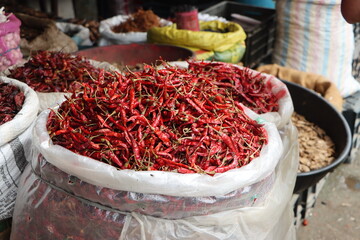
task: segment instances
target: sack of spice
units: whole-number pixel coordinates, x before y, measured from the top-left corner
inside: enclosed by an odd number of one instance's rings
[[[293,68],[281,66],[277,64],[268,64],[257,67],[257,71],[275,76],[277,78],[299,84],[304,87],[313,90],[318,93],[322,96],[334,106],[337,110],[342,111],[344,101],[339,89],[337,87],[335,83],[323,76],[318,74],[297,70]]]
[[[147,40],[147,32],[150,28],[155,27],[160,27],[167,26],[173,23],[169,21],[159,17],[151,10],[144,10],[140,9],[131,15],[118,15],[104,20],[100,22],[99,30],[100,34],[99,46],[103,46],[117,44],[141,43],[145,43]]]
[[[57,105],[65,100],[65,96],[68,96],[70,91],[76,91],[80,89],[83,82],[92,81],[92,76],[97,76],[102,69],[113,72],[119,70],[109,63],[96,61],[68,53],[53,51],[37,51],[23,64],[9,69],[5,73],[6,76],[13,78],[25,83],[37,92],[40,103],[40,111]]]
[[[20,50],[19,43],[20,45],[20,31],[21,21],[13,14],[7,14],[4,12],[4,8],[0,8],[0,71],[3,71],[9,67],[21,62],[23,56]]]
[[[21,13],[17,13],[16,16],[21,20],[22,24],[20,32],[21,36],[20,49],[21,47],[22,54],[26,57],[30,56],[32,52],[41,50],[54,51],[60,51],[64,53],[69,53],[76,52],[78,48],[74,40],[58,29],[54,20],[43,18],[34,17],[26,14]]]
[[[35,92],[25,84],[13,79],[1,76],[0,79],[0,150],[0,173],[2,181],[0,183],[0,220],[8,218],[12,216],[20,176],[27,164],[30,156],[30,148],[32,141],[31,133],[32,127],[37,115],[39,106],[39,101]]]
[[[163,235],[175,240],[182,236],[188,239],[224,239],[224,233],[230,238],[238,237],[266,239],[269,235],[284,239],[291,239],[293,224],[292,211],[288,204],[295,181],[298,160],[294,129],[289,125],[280,135],[275,125],[270,122],[257,123],[258,115],[252,112],[245,113],[231,91],[225,80],[211,81],[211,76],[196,77],[191,71],[168,66],[161,70],[148,65],[140,72],[130,72],[120,76],[114,81],[103,81],[101,75],[81,93],[73,94],[56,109],[43,111],[37,120],[34,130],[34,149],[32,157],[32,169],[28,166],[22,178],[13,218],[12,239],[21,239],[25,232],[30,239],[40,235],[46,238],[119,239],[158,239]]]

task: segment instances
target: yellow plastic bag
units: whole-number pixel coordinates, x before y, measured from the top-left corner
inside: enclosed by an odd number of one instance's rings
[[[166,44],[188,48],[194,51],[198,60],[204,59],[208,60],[211,59],[219,61],[235,63],[239,62],[243,56],[245,51],[245,44],[246,34],[242,27],[238,24],[233,22],[209,21],[200,21],[200,31],[194,31],[177,29],[175,24],[165,27],[154,27],[147,32],[147,41],[151,43]],[[200,52],[203,54],[197,55],[195,52]]]

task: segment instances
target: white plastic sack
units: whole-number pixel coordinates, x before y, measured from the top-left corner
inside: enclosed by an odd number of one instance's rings
[[[90,38],[90,32],[89,28],[87,28],[79,24],[70,23],[64,22],[56,22],[56,26],[63,32],[66,34],[73,33],[75,33],[74,34],[70,36],[75,42],[78,46],[93,46],[93,43]]]
[[[118,44],[141,43],[147,43],[147,32],[137,32],[119,33],[115,33],[112,28],[126,21],[131,15],[118,15],[113,17],[100,21],[99,32],[100,33],[99,46],[102,46]],[[172,24],[172,22],[164,19],[160,19],[160,26],[167,26]]]
[[[259,116],[269,122],[273,123],[277,126],[278,130],[282,128],[291,121],[291,117],[294,110],[292,99],[289,91],[286,86],[287,85],[274,76],[265,73],[261,73],[265,78],[265,83],[270,81],[272,88],[272,92],[275,94],[282,91],[284,92],[283,96],[279,100],[279,110],[276,112],[271,112],[259,114]],[[175,66],[182,68],[188,68],[188,63],[185,61],[173,61],[168,64]],[[260,73],[253,69],[248,69],[255,75]],[[237,65],[232,65],[243,70],[244,67]],[[244,106],[247,112],[253,112],[252,110]]]
[[[31,132],[32,128],[28,127],[25,131],[9,142],[0,146],[0,176],[2,180],[0,182],[0,220],[11,218],[14,209],[15,201],[17,194],[19,181],[22,173],[27,165],[30,159],[31,153]]]
[[[150,239],[167,239],[171,240],[180,239],[217,239],[221,240],[232,239],[276,240],[281,239],[292,240],[296,238],[293,209],[291,205],[291,198],[296,178],[299,159],[298,150],[297,131],[290,121],[281,132],[281,138],[284,149],[274,172],[275,182],[266,194],[266,199],[259,204],[247,207],[241,206],[230,208],[223,204],[224,209],[214,213],[209,214],[205,212],[173,219],[168,213],[178,209],[185,214],[192,212],[200,206],[211,207],[217,203],[221,205],[224,199],[228,200],[229,195],[207,197],[185,198],[192,204],[177,204],[181,198],[162,195],[154,195],[119,191],[115,194],[111,189],[91,185],[74,177],[68,176],[53,166],[38,159],[34,159],[33,169],[28,165],[21,179],[20,187],[13,217],[11,240],[23,239],[24,234],[29,239],[36,239],[39,235],[46,239],[58,239],[75,238],[92,240],[93,239],[121,239],[125,240]],[[148,203],[154,203],[154,208],[162,205],[163,210],[156,213],[153,209],[151,213],[159,214],[161,217],[145,213],[153,207]],[[92,196],[91,200],[85,199],[83,195]],[[230,204],[238,199],[231,198]],[[103,202],[106,198],[109,202]]]
[[[50,110],[45,110],[39,115],[34,128],[34,147],[43,155],[46,160],[61,170],[77,177],[91,184],[117,190],[156,194],[162,194],[172,196],[185,196],[198,197],[220,195],[224,195],[232,191],[249,186],[269,176],[274,170],[284,149],[276,126],[270,122],[264,122],[264,127],[268,135],[268,144],[263,146],[259,157],[254,159],[248,164],[240,168],[227,171],[226,173],[216,174],[212,176],[201,174],[183,174],[171,172],[157,171],[150,171],[118,170],[114,167],[105,163],[83,156],[74,153],[59,145],[53,145],[46,128],[46,121]],[[249,112],[249,116],[255,119],[257,115],[252,117]]]
[[[22,108],[12,120],[0,125],[0,146],[1,146],[9,142],[15,138],[20,134],[26,130],[34,121],[37,115],[39,107],[39,101],[37,96],[34,90],[32,89],[26,84],[14,79],[9,78],[4,76],[0,76],[0,82],[8,83],[18,87],[24,94],[25,96],[24,102]]]
[[[352,61],[354,49],[354,41],[353,26],[345,21],[341,14],[340,7],[341,0],[327,0],[323,1],[317,0],[276,0],[277,21],[276,28],[276,38],[273,58],[273,62],[282,66],[293,68],[298,70],[322,75],[334,82],[344,98],[360,90],[360,83],[356,81],[352,75]]]
[[[0,82],[5,82],[19,87],[25,96],[23,107],[12,120],[0,125],[0,178],[2,179],[0,182],[0,220],[12,217],[18,185],[21,173],[23,172],[31,155],[30,152],[32,139],[31,136],[31,132],[33,124],[38,112],[39,102],[36,93],[30,88],[27,85],[16,80],[1,76],[0,78]]]
[[[272,92],[275,94],[281,91],[285,91],[285,94],[279,100],[279,108],[278,112],[271,112],[260,114],[260,116],[268,121],[275,123],[276,125],[279,129],[283,128],[286,124],[288,124],[291,119],[292,114],[294,110],[292,99],[289,91],[286,86],[287,85],[277,78],[275,76],[264,73],[261,74],[266,77],[266,81],[270,81],[272,86]],[[254,74],[257,74],[258,72],[254,70]]]

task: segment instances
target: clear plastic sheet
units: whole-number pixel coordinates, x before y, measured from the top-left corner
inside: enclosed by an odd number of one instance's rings
[[[46,184],[56,189],[59,189],[65,193],[91,202],[95,202],[113,209],[126,212],[133,212],[169,219],[179,219],[191,216],[206,215],[247,206],[257,206],[261,205],[266,197],[268,191],[273,186],[274,180],[274,173],[258,182],[249,186],[236,190],[224,195],[218,196],[194,197],[190,197],[172,196],[156,194],[147,194],[136,192],[121,191],[90,184],[79,179],[60,170],[48,162],[40,155],[37,163],[32,174],[34,174]]]

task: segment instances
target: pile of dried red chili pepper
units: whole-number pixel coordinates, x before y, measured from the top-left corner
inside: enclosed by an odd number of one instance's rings
[[[8,77],[16,79],[25,83],[37,92],[67,92],[78,91],[82,87],[81,82],[92,82],[94,77],[99,75],[100,70],[91,64],[89,60],[83,57],[61,52],[45,51],[39,51],[30,57],[30,58],[24,65],[11,70]]]
[[[0,125],[1,125],[13,119],[17,113],[21,110],[24,102],[25,97],[23,92],[21,92],[19,88],[13,85],[11,85],[7,83],[0,83]]]
[[[246,99],[249,103],[261,101],[261,91],[270,91],[260,76],[245,81],[244,78],[251,77],[247,69],[233,68],[226,64],[199,62],[190,62],[188,70],[166,65],[161,70],[146,64],[143,71],[126,73],[126,75],[117,75],[115,81],[107,79],[102,71],[92,85],[83,82],[84,91],[73,95],[55,111],[51,111],[47,123],[48,132],[54,144],[58,144],[76,153],[102,161],[121,169],[172,171],[182,173],[204,173],[211,174],[223,172],[246,165],[259,155],[262,148],[268,141],[266,131],[263,126],[250,118],[244,112],[241,103]],[[271,96],[272,102],[262,110],[276,109],[275,96]],[[243,89],[251,89],[254,94],[250,96],[242,96]]]
[[[214,79],[214,84],[226,88],[236,101],[240,102],[255,112],[259,114],[270,112],[277,112],[279,109],[279,105],[278,100],[282,98],[286,93],[285,89],[279,91],[275,94],[271,91],[272,86],[270,81],[265,81],[266,79],[265,75],[251,70],[247,68],[240,68],[232,64],[226,64],[219,62],[189,62],[189,69],[199,75],[204,75],[208,78]]]

